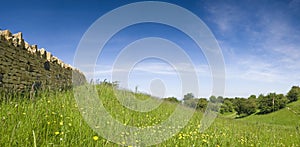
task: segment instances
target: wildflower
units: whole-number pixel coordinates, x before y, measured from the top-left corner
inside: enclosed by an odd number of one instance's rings
[[[62,126],[63,125],[63,121],[62,120],[59,124]]]
[[[179,134],[179,139],[182,139],[183,138],[182,134]]]
[[[70,126],[72,126],[72,124],[70,123],[67,124]]]
[[[58,130],[56,133],[55,131],[55,135],[58,135],[59,134]]]
[[[24,113],[21,114],[26,115],[25,111]]]
[[[98,136],[93,136],[93,140],[97,141],[99,138]]]
[[[47,122],[48,125],[52,124],[50,123],[52,122]]]

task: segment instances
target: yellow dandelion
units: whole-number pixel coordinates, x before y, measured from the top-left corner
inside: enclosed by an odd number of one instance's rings
[[[99,138],[98,136],[93,136],[93,140],[97,141]]]
[[[63,125],[63,121],[62,120],[59,124],[62,126]]]
[[[52,122],[47,122],[48,125],[52,124],[50,123]]]
[[[59,135],[59,132],[58,131],[53,134],[58,135]]]

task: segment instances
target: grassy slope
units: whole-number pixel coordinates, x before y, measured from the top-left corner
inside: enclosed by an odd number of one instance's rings
[[[120,146],[100,137],[97,141],[92,138],[97,135],[84,121],[79,111],[80,107],[76,105],[72,92],[55,93],[46,93],[42,95],[34,101],[29,101],[22,98],[0,102],[0,146],[34,146],[34,142],[36,141],[37,146]],[[202,113],[196,112],[188,125],[177,134],[159,145],[160,146],[254,146],[300,146],[299,131],[293,126],[299,122],[299,117],[290,114],[286,108],[272,114],[256,116],[256,115],[237,120],[230,118],[217,118],[209,129],[204,132],[199,132],[200,122],[202,117]],[[115,98],[112,89],[105,87],[99,87],[100,98],[111,115],[122,123],[142,127],[158,124],[168,118],[177,105],[169,103],[163,103],[156,110],[146,113],[138,113],[121,106]],[[289,109],[299,112],[300,101],[288,105]],[[143,95],[139,95],[138,98],[147,100],[148,96]],[[127,135],[126,131],[119,135]],[[273,121],[276,119],[281,121]],[[118,143],[123,144],[123,142]]]
[[[296,127],[296,126],[300,127],[300,101],[296,101],[287,105],[287,107],[285,108],[269,114],[259,115],[252,115],[241,119],[241,120],[249,122],[259,123],[263,123],[275,125],[280,125]]]

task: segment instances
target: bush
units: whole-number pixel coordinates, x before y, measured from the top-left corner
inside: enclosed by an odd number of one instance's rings
[[[289,102],[298,101],[296,100],[300,99],[300,87],[298,86],[293,86],[289,92],[288,92],[286,97],[288,98]]]

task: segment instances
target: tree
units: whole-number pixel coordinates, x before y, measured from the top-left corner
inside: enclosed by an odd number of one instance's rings
[[[192,93],[187,93],[186,96],[185,94],[183,99],[184,101],[189,100],[194,98],[194,94]]]
[[[216,97],[212,95],[211,97],[210,95],[209,101],[213,103],[216,103],[217,102],[217,98]]]
[[[226,99],[225,98],[223,104],[222,104],[220,109],[220,113],[223,114],[227,112],[233,112],[234,109],[233,104],[231,101],[232,100]]]
[[[256,106],[253,102],[253,101],[248,99],[242,98],[235,98],[233,105],[234,103],[234,109],[237,113],[237,115],[247,115],[245,116],[252,114],[256,112]]]
[[[179,103],[179,100],[177,98],[173,97],[169,97],[167,98],[163,98],[163,100],[171,102]]]
[[[300,99],[300,87],[298,86],[293,86],[287,94],[286,98],[287,97],[289,101],[289,102],[298,101],[296,100]]]
[[[185,100],[184,99],[184,104],[189,107],[193,108],[197,108],[198,99],[192,98],[191,99]]]
[[[219,103],[223,103],[224,102],[224,98],[222,96],[218,96],[217,99],[218,104]]]
[[[258,101],[259,109],[261,114],[264,114],[276,111],[285,107],[288,102],[288,99],[283,94],[269,93],[269,94],[265,96],[261,95],[259,96]]]
[[[206,98],[200,98],[198,101],[196,109],[203,111],[205,111],[205,110],[207,106],[208,102]]]

